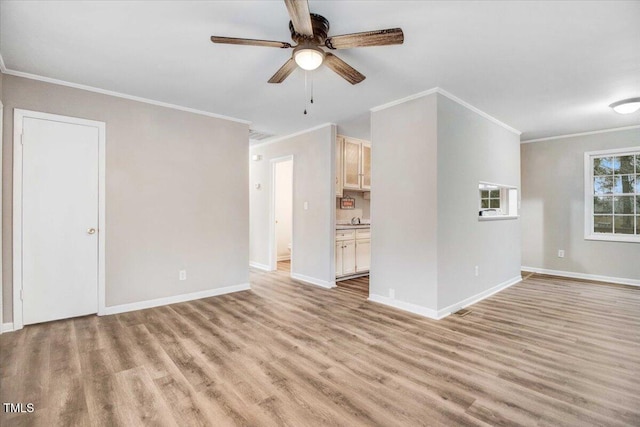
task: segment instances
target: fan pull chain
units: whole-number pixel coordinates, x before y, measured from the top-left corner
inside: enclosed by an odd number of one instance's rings
[[[311,90],[310,103],[312,104],[314,103],[313,94],[314,93],[313,86],[313,72],[311,75],[310,82]]]
[[[304,74],[305,78],[304,82],[305,82],[304,92],[305,96],[305,103],[304,114],[307,115],[307,77],[308,72],[305,70]]]

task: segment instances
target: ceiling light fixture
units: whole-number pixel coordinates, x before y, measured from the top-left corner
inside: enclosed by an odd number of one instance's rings
[[[322,63],[324,59],[324,51],[321,49],[314,46],[300,46],[295,49],[293,54],[295,61],[301,68],[305,70],[310,71],[317,69]]]
[[[608,106],[618,113],[623,114],[629,114],[634,112],[640,109],[640,97],[635,98],[631,98],[623,100],[613,103]]]

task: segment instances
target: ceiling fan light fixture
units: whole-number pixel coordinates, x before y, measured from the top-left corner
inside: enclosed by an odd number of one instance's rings
[[[615,102],[609,105],[614,111],[620,114],[629,114],[634,112],[640,109],[640,97],[635,98],[631,98]]]
[[[296,63],[301,68],[305,70],[310,71],[317,69],[322,63],[324,59],[324,52],[322,49],[312,46],[303,46],[294,50],[293,56]]]

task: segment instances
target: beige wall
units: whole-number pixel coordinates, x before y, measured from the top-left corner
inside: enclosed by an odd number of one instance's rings
[[[523,144],[521,149],[522,177],[523,265],[527,267],[635,280],[640,280],[640,243],[584,240],[584,152],[640,146],[640,129],[626,130]],[[559,249],[565,250],[565,258],[556,257]]]
[[[106,122],[106,305],[111,306],[248,283],[249,204],[248,199],[248,125],[147,104],[43,82],[5,75],[2,90],[4,105],[3,190],[4,322],[12,320],[12,153],[13,109],[18,108],[96,120]],[[178,272],[187,269],[188,281],[178,281]]]
[[[335,280],[333,239],[336,235],[333,224],[335,213],[334,160],[336,130],[335,125],[327,125],[277,142],[251,147],[251,155],[262,155],[262,161],[250,161],[250,179],[251,221],[250,254],[251,262],[264,266],[269,266],[269,212],[271,200],[271,160],[293,154],[293,236],[292,273],[329,285]],[[304,209],[304,201],[308,202],[308,210]],[[260,189],[254,188],[257,183],[261,185]]]
[[[437,306],[437,218],[437,97],[433,95],[406,102],[380,111],[372,112],[371,120],[372,164],[372,181],[371,202],[372,220],[370,294],[390,298],[390,291],[394,292],[396,300],[435,310]]]

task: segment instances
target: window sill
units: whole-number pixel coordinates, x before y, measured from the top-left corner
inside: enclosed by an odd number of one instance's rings
[[[518,219],[520,215],[498,215],[494,216],[478,216],[478,221],[490,221],[503,220],[507,220]]]
[[[585,240],[606,241],[617,242],[621,242],[640,243],[640,235],[605,235],[591,234],[589,235],[585,235]]]

